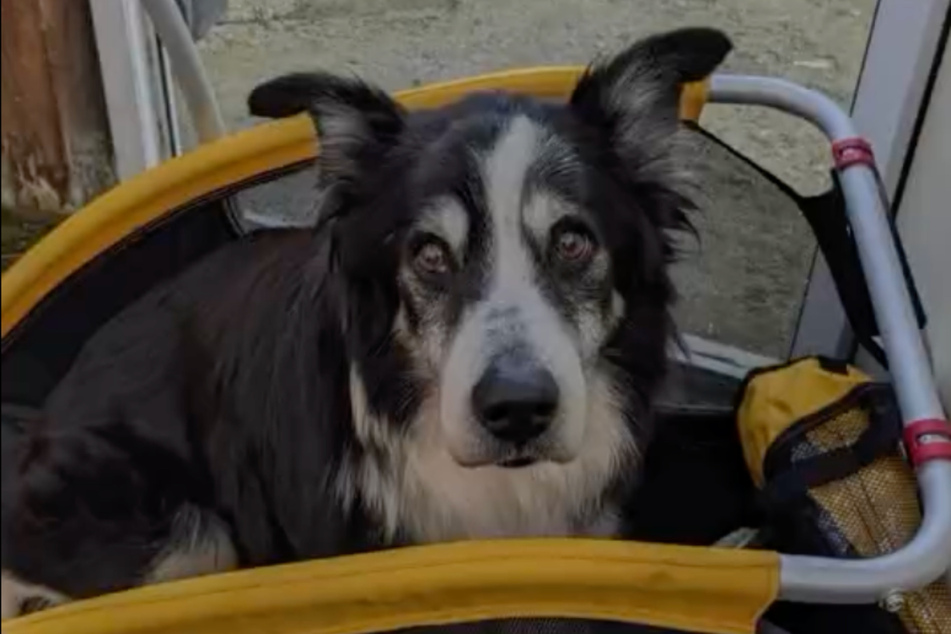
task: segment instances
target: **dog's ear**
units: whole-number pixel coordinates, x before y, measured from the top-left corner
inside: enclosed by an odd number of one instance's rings
[[[367,161],[394,144],[404,126],[404,110],[383,91],[355,79],[344,78],[324,73],[295,73],[282,76],[258,85],[248,96],[249,109],[252,115],[273,118],[286,117],[307,111],[314,119],[320,145],[319,165],[322,177],[347,180],[356,176]]]
[[[680,97],[684,83],[703,79],[714,71],[732,49],[732,43],[724,33],[710,28],[686,28],[652,36],[637,42],[613,58],[592,65],[579,81],[570,99],[570,108],[580,118],[602,134],[612,154],[617,157],[616,167],[643,213],[626,215],[626,221],[639,223],[646,218],[654,228],[662,230],[661,240],[629,245],[626,241],[644,233],[647,227],[623,227],[612,233],[620,236],[617,251],[641,253],[645,262],[661,262],[673,260],[677,251],[676,242],[669,231],[693,231],[687,213],[696,208],[693,198],[695,184],[683,137],[676,134],[680,127]],[[655,265],[651,270],[665,280],[664,269]],[[648,253],[652,248],[660,250],[651,257]],[[619,280],[626,275],[620,270]]]
[[[671,134],[677,129],[681,88],[683,83],[702,79],[710,74],[723,60],[733,47],[725,33],[711,28],[686,28],[655,35],[639,41],[611,59],[592,65],[579,81],[570,99],[571,107],[584,119],[611,132],[613,144],[623,153],[624,148],[638,148],[661,135]]]

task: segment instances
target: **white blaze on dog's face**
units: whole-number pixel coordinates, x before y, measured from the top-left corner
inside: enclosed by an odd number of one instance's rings
[[[610,256],[599,242],[593,220],[546,183],[552,172],[572,170],[578,161],[569,147],[529,116],[518,115],[499,121],[489,144],[468,149],[472,156],[465,162],[477,171],[466,179],[476,191],[468,212],[458,200],[442,199],[429,209],[416,229],[401,276],[420,326],[414,332],[438,377],[439,422],[446,449],[461,466],[523,465],[538,461],[569,462],[577,456],[586,434],[588,374],[597,366],[599,350],[619,317],[610,281]],[[445,283],[442,275],[462,275],[465,300],[421,289],[428,283]],[[455,312],[440,305],[456,301]],[[460,273],[466,266],[475,269],[467,275]]]

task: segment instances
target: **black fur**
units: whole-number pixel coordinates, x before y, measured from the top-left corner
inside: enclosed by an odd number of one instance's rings
[[[409,425],[426,389],[412,369],[411,352],[391,333],[403,295],[395,274],[404,255],[407,232],[421,203],[437,194],[455,195],[475,220],[486,203],[465,149],[490,145],[509,116],[522,113],[570,143],[581,171],[574,178],[541,169],[537,177],[588,211],[612,258],[612,285],[624,298],[627,310],[601,354],[628,393],[630,416],[646,426],[651,397],[664,373],[673,291],[666,267],[674,251],[668,230],[685,228],[690,201],[659,172],[646,166],[662,148],[643,148],[617,131],[626,118],[665,122],[675,113],[677,82],[710,73],[730,48],[714,31],[692,30],[649,41],[583,78],[567,107],[513,96],[477,95],[437,111],[407,114],[377,89],[324,75],[291,75],[260,86],[249,99],[252,113],[283,117],[303,111],[314,113],[324,148],[333,148],[321,161],[323,185],[329,191],[317,230],[264,231],[221,250],[128,308],[94,336],[46,406],[43,421],[30,430],[11,487],[3,492],[3,570],[75,598],[137,585],[168,544],[177,510],[196,507],[224,521],[245,567],[387,547],[376,518],[364,507],[343,508],[335,489],[341,469],[368,459],[387,469],[388,448],[361,444],[354,433],[348,387],[350,364],[357,364],[367,388],[368,407],[399,430]],[[652,69],[657,97],[639,112],[622,112],[608,96],[632,58]],[[462,283],[453,315],[473,297]],[[479,228],[476,223],[469,249],[479,250]]]

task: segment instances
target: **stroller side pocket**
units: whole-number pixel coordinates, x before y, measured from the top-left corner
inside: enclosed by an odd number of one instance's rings
[[[760,493],[771,546],[783,552],[843,558],[869,558],[897,550],[913,537],[922,519],[915,477],[901,450],[901,421],[890,385],[874,381],[847,364],[811,356],[780,367],[758,371],[748,379],[739,397],[738,422],[746,460]],[[865,610],[870,621],[862,631],[937,634],[951,631],[951,596],[946,585],[939,582],[918,591],[905,594],[900,605],[891,606],[898,618],[881,609]],[[853,631],[855,622],[843,631]]]

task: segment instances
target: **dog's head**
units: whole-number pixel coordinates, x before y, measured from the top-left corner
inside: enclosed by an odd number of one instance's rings
[[[682,167],[675,149],[681,83],[708,76],[730,50],[728,38],[713,29],[686,29],[642,40],[614,58],[593,66],[579,81],[568,102],[548,102],[507,94],[476,94],[442,108],[408,113],[382,92],[357,81],[320,74],[287,75],[257,87],[248,101],[254,114],[275,117],[306,111],[314,116],[320,139],[321,229],[334,237],[334,264],[347,282],[342,316],[369,410],[390,425],[411,427],[425,403],[440,443],[459,466],[471,467],[573,462],[592,438],[611,436],[599,426],[622,427],[643,411],[664,367],[672,291],[666,268],[674,251],[670,232],[688,227],[684,211],[692,207],[682,187]]]

